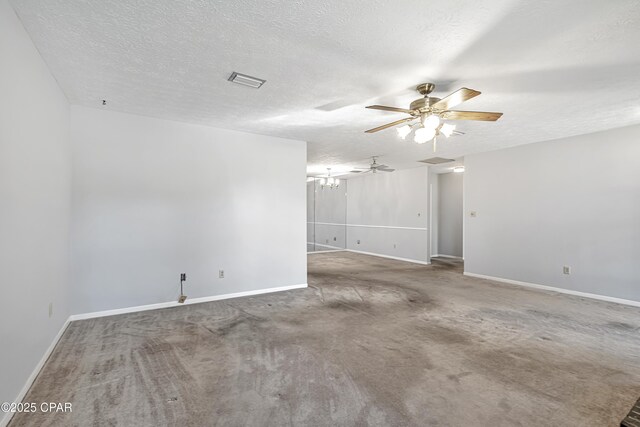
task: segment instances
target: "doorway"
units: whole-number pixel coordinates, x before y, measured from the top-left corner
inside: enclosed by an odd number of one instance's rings
[[[441,166],[434,169],[430,175],[431,227],[430,239],[431,249],[431,258],[438,257],[459,260],[463,260],[464,256],[463,249],[464,232],[463,221],[464,209],[463,205],[464,167],[462,161],[458,161],[455,165],[445,167]]]

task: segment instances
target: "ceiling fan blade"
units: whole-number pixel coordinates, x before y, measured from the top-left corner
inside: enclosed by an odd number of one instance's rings
[[[481,94],[481,92],[471,89],[464,87],[454,92],[432,105],[431,108],[438,110],[447,110],[456,106],[468,100]]]
[[[387,172],[391,172],[395,171],[395,169],[389,168],[377,168],[377,170]]]
[[[365,133],[372,133],[392,127],[405,122],[410,121],[416,119],[413,117],[403,119],[399,120],[371,129],[365,131]]]
[[[465,111],[459,111],[452,110],[448,111],[444,111],[441,115],[441,119],[456,120],[467,120],[490,121],[495,121],[499,119],[503,114],[498,112],[487,112]]]
[[[388,168],[388,166],[383,164],[378,164],[376,163],[371,165],[371,168]]]
[[[396,112],[400,112],[408,114],[413,114],[413,110],[404,109],[404,108],[393,107],[378,105],[370,105],[372,106],[368,106],[365,108],[387,111]]]

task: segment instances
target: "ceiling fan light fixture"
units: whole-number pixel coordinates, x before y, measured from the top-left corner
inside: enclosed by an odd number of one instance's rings
[[[461,173],[465,171],[465,167],[463,166],[457,166],[453,168],[453,172],[456,173]]]
[[[416,143],[423,144],[430,140],[434,138],[436,133],[435,129],[422,127],[416,130],[414,140]]]
[[[431,128],[435,130],[440,124],[440,119],[437,115],[433,114],[432,114],[428,116],[423,120],[423,126],[426,128]]]
[[[445,123],[440,127],[439,132],[442,134],[447,138],[451,136],[455,130],[456,126],[451,124]]]
[[[399,137],[404,140],[406,137],[411,131],[411,127],[409,125],[405,125],[398,128],[397,127],[397,132]]]

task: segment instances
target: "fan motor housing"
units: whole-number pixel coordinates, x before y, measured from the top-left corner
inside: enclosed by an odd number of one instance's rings
[[[424,111],[429,110],[432,105],[441,100],[439,99],[441,98],[431,97],[423,97],[425,98],[420,98],[413,101],[410,105],[410,110],[419,110]]]

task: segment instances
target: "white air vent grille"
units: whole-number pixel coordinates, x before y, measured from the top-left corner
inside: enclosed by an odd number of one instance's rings
[[[235,83],[247,86],[254,88],[259,88],[267,81],[262,79],[242,74],[235,72],[233,72],[228,80]]]
[[[452,162],[455,160],[453,159],[449,159],[437,157],[427,159],[418,161],[420,162],[430,164],[440,164],[445,163]]]

